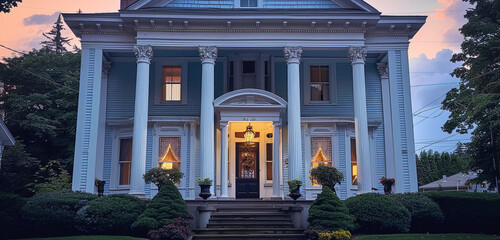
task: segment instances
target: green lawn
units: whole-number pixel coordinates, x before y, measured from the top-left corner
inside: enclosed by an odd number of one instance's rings
[[[138,240],[143,238],[137,238],[125,236],[72,236],[70,237],[63,237],[43,238],[37,238],[23,239],[26,240]]]
[[[474,234],[456,234],[404,234],[382,235],[377,235],[361,236],[355,239],[358,240],[418,240],[422,239],[429,240],[490,240],[495,239],[495,236],[490,235]]]

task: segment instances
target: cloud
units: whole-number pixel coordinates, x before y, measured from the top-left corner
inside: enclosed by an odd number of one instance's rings
[[[444,16],[447,20],[448,19],[453,22],[452,28],[446,31],[443,37],[445,41],[456,42],[463,42],[464,38],[458,30],[468,21],[464,16],[466,14],[466,10],[473,7],[473,6],[468,3],[460,1],[453,2],[443,10]]]
[[[37,25],[44,25],[51,24],[55,22],[60,13],[61,12],[56,12],[51,15],[38,14],[32,15],[28,17],[23,19],[23,22],[24,26]]]

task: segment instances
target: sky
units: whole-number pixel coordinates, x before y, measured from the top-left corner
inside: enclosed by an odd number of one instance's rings
[[[450,62],[452,54],[460,52],[460,44],[463,39],[458,30],[466,21],[463,16],[467,8],[472,6],[459,0],[365,0],[385,15],[423,15],[428,16],[427,22],[411,41],[409,51],[410,73],[416,149],[417,154],[422,150],[453,151],[458,141],[468,142],[470,135],[449,134],[442,131],[441,127],[448,118],[449,113],[440,109],[440,104],[444,98],[447,91],[458,86],[458,79],[451,77],[450,73],[461,64]],[[50,31],[52,25],[56,20],[60,12],[73,13],[80,10],[84,13],[101,12],[116,12],[119,7],[120,0],[69,0],[24,0],[17,8],[13,8],[10,13],[0,13],[0,44],[18,51],[26,51],[40,47],[40,42],[45,40],[42,33]],[[0,47],[0,58],[13,56],[13,52],[4,48]],[[64,34],[73,39],[71,44],[79,46],[78,40],[67,28]]]

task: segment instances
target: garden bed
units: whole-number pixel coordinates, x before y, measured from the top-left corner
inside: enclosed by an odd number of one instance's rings
[[[454,233],[452,234],[403,234],[381,235],[372,235],[360,236],[353,239],[360,240],[418,240],[422,239],[429,240],[456,240],[460,239],[475,240],[488,240],[497,239],[492,235],[474,234],[470,234]]]

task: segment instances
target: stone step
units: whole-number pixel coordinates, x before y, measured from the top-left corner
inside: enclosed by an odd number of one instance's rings
[[[286,217],[290,216],[289,214],[282,212],[239,212],[233,211],[235,212],[213,212],[210,217],[229,217],[227,218],[234,217],[271,217]]]
[[[292,224],[292,223],[291,219],[277,220],[256,220],[252,219],[240,220],[242,219],[234,220],[218,220],[210,219],[209,222],[209,224],[232,224],[232,223],[249,224],[255,223],[262,224]]]
[[[293,223],[263,223],[259,222],[243,222],[223,223],[209,223],[207,224],[207,228],[278,228],[282,227],[289,228],[293,228]]]
[[[219,207],[217,208],[217,212],[282,212],[282,208],[267,207],[257,206],[232,206],[226,206],[224,207]]]
[[[290,216],[286,215],[281,216],[240,216],[236,215],[234,216],[213,216],[209,219],[211,220],[218,221],[280,221],[291,220]]]
[[[258,229],[238,228],[209,228],[205,229],[194,229],[193,232],[197,234],[303,234],[304,230],[305,229],[289,228],[276,228],[262,229]]]
[[[212,240],[225,239],[244,240],[242,239],[249,240],[273,239],[276,240],[304,240],[304,235],[302,234],[229,234],[225,235],[213,234],[205,234],[203,235],[194,235],[193,239],[196,240]]]

